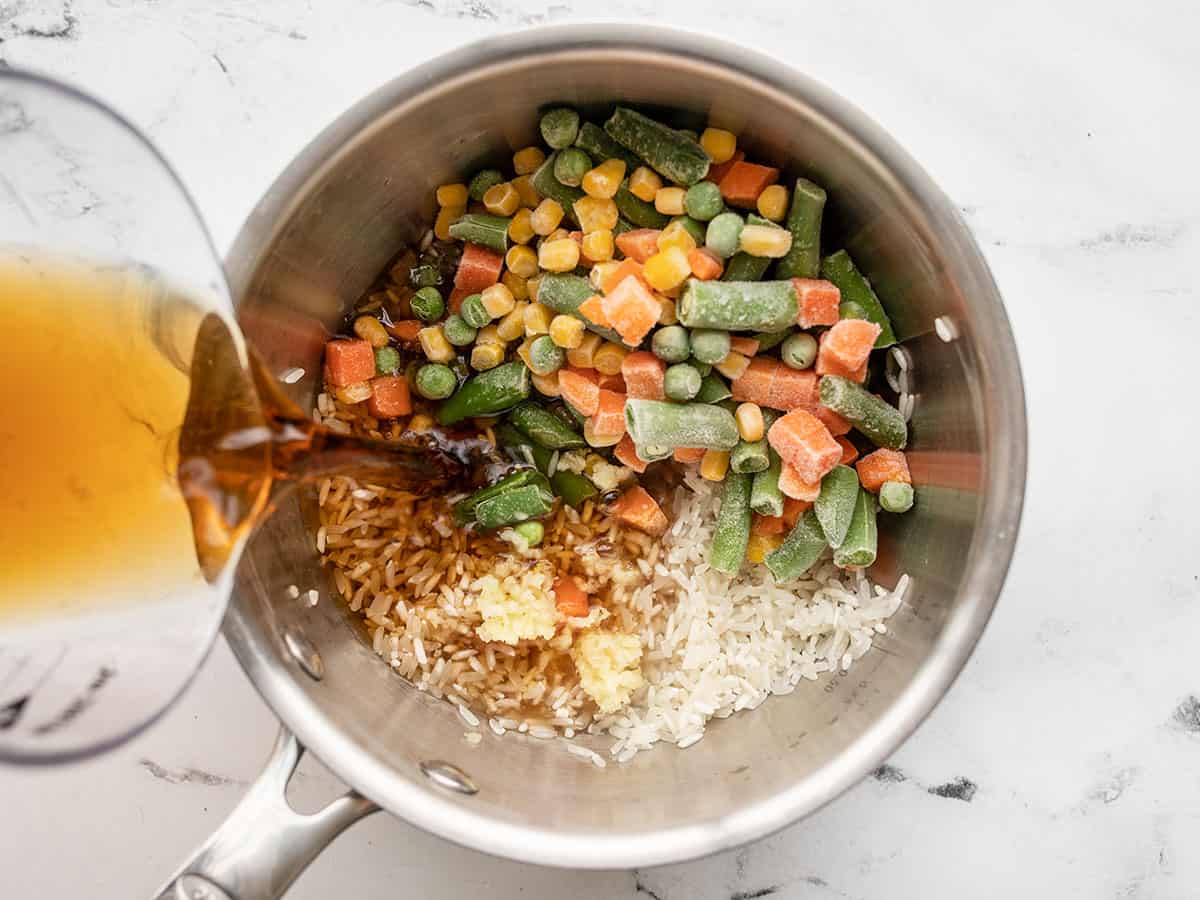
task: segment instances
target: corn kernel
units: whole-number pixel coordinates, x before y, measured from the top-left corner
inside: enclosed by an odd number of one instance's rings
[[[504,341],[510,341],[518,339],[524,334],[524,313],[530,304],[519,304],[496,324],[498,337]]]
[[[588,418],[584,423],[582,431],[584,439],[590,447],[600,448],[614,446],[621,441],[622,435],[610,436],[612,435],[596,435],[592,427],[592,419]]]
[[[549,308],[538,303],[532,303],[525,308],[523,316],[524,334],[530,338],[548,333],[550,322],[554,315]]]
[[[578,347],[568,350],[566,357],[569,365],[576,368],[589,369],[594,367],[594,357],[602,342],[601,336],[593,332],[586,332],[582,338]]]
[[[548,330],[549,336],[556,345],[565,349],[574,349],[580,346],[584,337],[585,327],[582,321],[570,315],[558,315],[551,320]]]
[[[508,233],[509,237],[519,245],[527,244],[534,236],[531,220],[531,209],[519,209],[513,216],[509,224]]]
[[[434,232],[436,237],[440,240],[447,241],[451,239],[449,231],[449,227],[465,214],[465,207],[442,207],[439,211],[435,221]]]
[[[347,404],[355,404],[363,402],[370,398],[372,391],[370,382],[364,381],[335,388],[333,392],[335,397],[339,402]]]
[[[481,299],[484,307],[493,319],[501,318],[512,310],[515,305],[515,299],[511,291],[501,283],[496,283],[481,291]]]
[[[529,175],[537,170],[545,160],[545,154],[538,146],[529,146],[518,151],[514,154],[512,160],[514,170],[518,176]]]
[[[527,336],[519,346],[516,352],[518,357],[532,373],[533,369],[531,358],[530,351],[533,340],[533,336]]]
[[[756,203],[759,214],[770,221],[779,222],[783,220],[786,214],[788,205],[788,191],[783,185],[774,184],[766,187],[758,197]]]
[[[562,206],[556,201],[550,198],[546,198],[539,203],[532,213],[531,224],[535,234],[542,236],[548,235],[555,231],[563,220],[564,214]]]
[[[750,362],[749,358],[735,351],[730,353],[720,362],[713,367],[724,376],[731,380],[735,380],[741,377],[745,372],[748,367]]]
[[[624,347],[612,342],[606,342],[596,350],[593,357],[593,365],[600,373],[608,375],[615,375],[620,373],[622,363],[628,351]]]
[[[691,274],[686,252],[678,247],[671,247],[653,255],[646,260],[643,267],[643,277],[652,288],[666,292],[681,285]]]
[[[505,349],[503,345],[490,343],[476,343],[472,349],[470,359],[471,367],[478,371],[483,371],[494,368],[503,361],[505,354]]]
[[[508,287],[517,302],[529,299],[528,283],[527,279],[519,276],[511,271],[506,271],[502,274],[501,283]]]
[[[661,188],[655,193],[654,204],[657,211],[665,215],[682,215],[685,211],[684,203],[686,191],[680,187],[671,186]]]
[[[542,269],[552,272],[568,272],[572,270],[578,265],[580,256],[580,247],[575,241],[568,237],[563,239],[550,240],[541,244],[538,251],[538,263]]]
[[[654,201],[657,191],[663,187],[663,182],[660,176],[650,168],[641,165],[629,176],[628,190],[644,202],[650,203]]]
[[[538,268],[536,251],[526,246],[520,245],[509,248],[505,257],[505,263],[509,271],[523,278],[528,278],[536,275]]]
[[[672,299],[664,297],[660,297],[661,309],[659,320],[659,324],[665,326],[673,325],[678,323],[677,308],[676,302]]]
[[[777,258],[785,256],[791,247],[792,239],[791,232],[783,228],[763,225],[746,225],[742,230],[740,241],[740,249],[752,256],[760,257]]]
[[[488,212],[500,216],[512,216],[520,206],[520,198],[515,188],[509,183],[505,182],[489,188],[483,197],[483,203]]]
[[[416,414],[411,417],[408,423],[406,430],[413,433],[425,433],[432,430],[434,425],[433,419],[429,415],[423,414]]]
[[[582,256],[595,263],[611,260],[615,251],[614,237],[610,230],[597,230],[584,235],[581,248]]]
[[[493,323],[478,329],[475,340],[475,344],[497,344],[502,346],[506,343],[499,335],[498,325]]]
[[[596,264],[590,271],[588,277],[590,286],[597,292],[602,291],[602,286],[610,274],[611,274],[619,267],[621,263],[617,261],[605,261]]]
[[[513,179],[511,183],[518,192],[521,207],[531,209],[535,208],[540,201],[541,197],[532,183],[531,175],[520,175]]]
[[[556,370],[546,375],[533,374],[531,379],[534,388],[541,394],[548,397],[559,397],[561,394],[558,378],[560,371]]]
[[[353,322],[353,330],[357,336],[369,342],[373,347],[378,348],[387,346],[390,339],[387,331],[381,322],[372,316],[360,316]]]
[[[700,471],[701,477],[707,480],[717,482],[722,481],[725,477],[729,468],[730,455],[728,451],[709,449],[705,453],[701,460]]]
[[[574,203],[573,210],[581,229],[585,234],[600,230],[611,230],[616,227],[620,215],[613,199],[602,199],[589,196],[585,196]]]
[[[671,223],[660,232],[656,242],[659,251],[674,247],[678,247],[686,253],[697,248],[696,241],[689,231],[683,226],[682,222],[677,220]]]
[[[571,233],[569,230],[560,227],[544,237],[542,241],[539,244],[550,241],[566,239],[571,237]]]
[[[441,325],[436,325],[421,329],[417,335],[422,350],[427,359],[433,362],[446,363],[451,362],[455,356],[454,350],[444,335]]]
[[[588,196],[601,199],[609,199],[615,196],[624,177],[626,165],[623,160],[614,158],[605,161],[589,171],[583,177],[581,187]]]
[[[537,303],[538,297],[538,293],[543,278],[539,275],[526,280],[526,286],[528,293],[528,299]]]
[[[756,403],[744,402],[736,408],[735,417],[740,437],[747,442],[756,442],[763,438],[765,431],[765,424],[761,408]]]
[[[735,154],[737,147],[737,138],[732,132],[709,127],[701,134],[699,142],[713,163],[722,164],[729,161]]]
[[[764,563],[766,555],[778,548],[782,543],[783,539],[782,535],[756,535],[752,534],[747,542],[746,556],[748,561],[755,564]]]
[[[436,201],[440,207],[465,207],[469,200],[468,189],[465,184],[457,183],[441,185],[436,189]]]

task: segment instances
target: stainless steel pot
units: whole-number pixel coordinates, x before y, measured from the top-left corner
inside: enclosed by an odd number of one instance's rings
[[[751,713],[712,723],[704,740],[684,752],[667,745],[600,771],[550,742],[489,734],[473,749],[454,709],[408,687],[372,652],[357,621],[332,596],[305,523],[312,500],[287,498],[246,550],[224,632],[240,662],[287,729],[260,783],[205,848],[180,870],[195,884],[245,900],[278,896],[328,840],[375,805],[454,842],[505,857],[556,866],[604,868],[659,864],[694,857],[757,839],[821,807],[884,760],[933,708],[962,667],[990,615],[1011,558],[1022,504],[1027,454],[1023,394],[1015,347],[999,294],[976,244],[949,202],[912,159],[861,113],[833,93],[775,61],[725,43],[676,31],[608,26],[569,26],[527,31],[466,47],[401,76],[356,105],[304,149],[255,209],[232,249],[227,270],[248,336],[278,368],[300,365],[310,374],[292,389],[297,400],[311,405],[321,369],[321,325],[332,326],[402,242],[414,240],[432,217],[432,188],[534,141],[538,106],[556,101],[599,110],[614,99],[688,109],[741,133],[749,155],[813,176],[832,196],[826,231],[850,248],[887,302],[910,359],[917,394],[910,459],[919,494],[914,514],[889,521],[873,577],[890,585],[904,571],[915,579],[904,608],[889,622],[889,634],[848,674],[805,685]],[[316,816],[303,818],[288,809],[280,793],[303,744],[357,791]],[[291,584],[320,589],[324,599],[313,609],[287,596]]]

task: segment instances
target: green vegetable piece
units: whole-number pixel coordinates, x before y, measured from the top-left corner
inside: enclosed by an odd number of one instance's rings
[[[613,236],[616,237],[633,230],[635,230],[634,226],[624,218],[619,217],[616,225],[612,230]]]
[[[441,364],[432,363],[421,366],[417,371],[415,379],[415,387],[420,395],[430,400],[442,400],[452,395],[457,385],[457,378],[449,367]]]
[[[580,118],[577,112],[570,108],[562,107],[549,110],[543,114],[540,121],[540,131],[543,139],[552,149],[559,150],[568,147],[576,140],[580,125]]]
[[[470,199],[481,202],[485,193],[492,187],[502,183],[506,180],[504,174],[494,169],[485,169],[476,174],[469,183],[468,190]]]
[[[791,281],[747,282],[701,281],[691,278],[677,304],[677,313],[680,323],[691,328],[719,329],[729,331],[776,331],[792,325],[798,316],[798,306],[794,288]]]
[[[724,480],[721,504],[714,530],[709,556],[709,563],[712,568],[729,575],[736,575],[740,570],[744,560],[751,529],[750,495],[752,482],[751,476],[730,471]]]
[[[441,317],[445,310],[445,303],[439,291],[433,287],[422,287],[410,298],[410,303],[413,313],[417,318],[426,323],[435,321]]]
[[[564,220],[572,223],[576,222],[573,210],[574,203],[585,195],[580,189],[561,183],[555,176],[554,171],[558,153],[552,153],[533,174],[530,179],[531,184],[538,194],[545,198],[553,199],[561,205],[564,211]]]
[[[576,510],[580,510],[588,499],[593,499],[599,495],[599,491],[591,481],[584,476],[574,472],[559,469],[550,479],[550,483],[554,491],[567,505]]]
[[[836,548],[841,546],[849,529],[860,490],[858,476],[854,469],[840,464],[825,475],[821,482],[820,493],[813,507],[829,546]]]
[[[668,458],[673,455],[673,449],[665,446],[648,445],[644,447],[636,447],[636,454],[639,458],[648,463]]]
[[[671,225],[680,224],[683,228],[691,236],[698,246],[702,246],[704,244],[706,232],[706,224],[688,215],[680,215],[672,218],[668,224]]]
[[[703,329],[699,329],[691,332],[691,339],[692,355],[701,362],[712,365],[718,364],[728,356],[731,348],[730,335],[726,331]]]
[[[584,151],[574,147],[561,150],[556,156],[553,168],[553,175],[559,183],[566,186],[578,188],[581,184],[583,177],[592,167],[592,161]]]
[[[701,222],[708,222],[720,214],[724,208],[724,204],[720,189],[715,183],[707,181],[701,181],[688,188],[685,197],[685,209],[688,216]]]
[[[529,348],[529,364],[534,373],[540,375],[548,375],[560,369],[565,364],[565,350],[554,343],[553,339],[548,335],[541,335],[534,339]]]
[[[764,276],[772,260],[767,257],[756,257],[739,250],[728,262],[721,281],[730,282],[751,282],[760,281]]]
[[[797,178],[786,225],[793,237],[791,247],[787,254],[780,258],[776,266],[776,276],[780,278],[817,278],[820,270],[820,236],[823,212],[826,200],[825,189],[803,178]]]
[[[843,299],[839,306],[839,319],[857,319],[868,320],[867,310],[856,301]]]
[[[713,368],[712,364],[704,363],[701,362],[694,357],[690,357],[688,363],[694,367],[700,373],[702,378],[707,378],[712,372]]]
[[[813,365],[816,359],[818,348],[817,340],[809,334],[801,332],[793,334],[783,341],[780,352],[781,359],[789,367],[800,370],[808,369]]]
[[[884,510],[891,513],[903,513],[911,509],[914,501],[914,492],[912,486],[906,482],[894,481],[887,481],[881,487],[879,493],[879,503]]]
[[[512,219],[488,214],[466,214],[448,227],[451,236],[468,242],[482,245],[504,255],[508,248],[508,227]]]
[[[480,489],[468,497],[457,502],[452,509],[454,521],[457,525],[461,526],[474,521],[476,508],[482,502],[500,495],[508,490],[528,485],[540,486],[544,489],[549,489],[549,484],[544,475],[534,469],[522,469],[505,477],[491,485]]]
[[[514,532],[529,546],[536,546],[540,544],[544,538],[544,527],[539,521],[526,521],[518,524],[514,527]]]
[[[669,217],[657,211],[653,204],[642,200],[627,189],[627,180],[622,183],[613,199],[617,207],[619,215],[637,227],[663,229],[671,221]]]
[[[824,534],[813,510],[809,509],[798,522],[779,547],[767,555],[764,561],[778,583],[793,580],[806,572],[821,558],[827,547]]]
[[[751,443],[743,440],[731,451],[730,460],[730,469],[734,472],[741,474],[754,474],[768,470],[770,463],[769,447],[765,438]]]
[[[548,514],[553,507],[554,497],[551,492],[537,485],[530,485],[513,488],[478,504],[475,510],[475,520],[478,527],[484,530],[490,530],[536,518]]]
[[[740,236],[745,224],[741,216],[734,212],[722,212],[714,217],[708,224],[705,235],[704,245],[723,259],[728,259],[738,253],[740,242]]]
[[[849,421],[855,428],[878,446],[896,450],[902,450],[907,442],[907,422],[898,410],[853,382],[837,375],[826,375],[821,378],[819,388],[820,402]]]
[[[678,363],[668,367],[665,372],[663,390],[668,399],[680,402],[686,402],[696,397],[701,388],[702,380],[698,371],[692,366],[686,363]]]
[[[675,183],[687,186],[703,180],[708,171],[710,163],[707,155],[698,142],[663,124],[625,107],[618,107],[604,126],[606,132],[622,145],[646,161],[654,170]]]
[[[652,337],[651,346],[652,352],[658,357],[668,363],[679,363],[685,361],[691,355],[690,340],[687,330],[683,327],[678,325],[671,325],[657,329]]]
[[[764,332],[758,333],[752,336],[759,342],[759,352],[762,353],[779,345],[785,341],[793,333],[790,328],[774,332]]]
[[[583,321],[588,329],[611,341],[623,344],[621,337],[613,330],[595,325],[579,312],[580,305],[595,293],[587,279],[570,273],[546,273],[542,278],[538,291],[538,302],[548,307],[554,312],[573,316]]]
[[[599,162],[614,158],[622,159],[626,163],[627,171],[631,172],[642,164],[642,160],[615,140],[602,127],[590,122],[584,122],[580,127],[575,146],[586,152],[591,158]]]
[[[754,475],[751,492],[751,509],[762,516],[775,517],[782,516],[784,509],[784,498],[778,484],[783,462],[773,449],[768,448],[769,456],[769,468]]]
[[[517,405],[508,415],[509,421],[521,432],[538,445],[550,450],[582,449],[588,445],[580,434],[568,426],[558,417],[535,402],[527,401]]]
[[[512,361],[475,375],[467,379],[450,398],[443,402],[436,415],[437,421],[443,425],[451,425],[470,417],[494,415],[506,411],[527,398],[530,392],[530,372],[522,362]]]
[[[691,140],[699,142],[699,132],[692,129],[683,128],[681,129],[676,129],[679,134]]]
[[[477,329],[486,326],[491,320],[491,316],[484,305],[481,294],[472,294],[463,300],[459,314],[464,321],[469,327]]]
[[[374,349],[376,372],[381,375],[394,375],[401,369],[401,358],[399,352],[392,347],[386,346]]]
[[[500,446],[514,450],[515,457],[520,461],[533,465],[536,469],[544,474],[549,471],[549,464],[554,455],[554,451],[549,450],[536,444],[526,435],[513,426],[510,422],[504,421],[494,426],[493,431]]]
[[[849,254],[843,249],[824,258],[820,268],[820,275],[837,286],[841,293],[843,309],[849,300],[866,314],[862,316],[849,316],[839,310],[841,317],[861,317],[880,326],[881,332],[874,345],[875,349],[894,345],[897,339],[891,323],[879,299],[867,278],[858,270]]]
[[[844,540],[834,552],[834,564],[840,567],[865,567],[873,564],[877,554],[877,528],[874,496],[864,490],[860,489],[854,506],[852,518]]]
[[[720,375],[710,372],[703,375],[700,389],[695,399],[701,403],[715,404],[731,398],[732,394],[730,388]]]
[[[737,445],[739,438],[733,414],[717,406],[699,403],[677,404],[672,402],[643,399],[627,399],[625,409],[626,425],[631,439],[639,446],[660,446],[675,449],[680,447],[731,450]]]
[[[409,278],[410,285],[416,288],[437,287],[442,281],[442,276],[438,266],[426,264],[410,267]]]
[[[477,329],[467,324],[461,315],[455,314],[448,317],[442,325],[444,335],[449,343],[454,346],[461,347],[467,346],[474,342],[477,336]]]

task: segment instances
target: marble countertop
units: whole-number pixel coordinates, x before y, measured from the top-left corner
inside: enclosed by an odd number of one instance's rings
[[[1027,509],[1017,553],[1001,602],[978,650],[948,697],[884,769],[814,816],[760,843],[697,862],[632,872],[565,872],[500,861],[449,845],[385,815],[372,816],[339,838],[296,883],[290,898],[460,897],[697,900],[752,898],[1194,897],[1200,887],[1200,679],[1194,636],[1200,632],[1200,481],[1190,474],[1200,431],[1189,347],[1200,322],[1196,260],[1200,254],[1200,124],[1191,112],[1200,76],[1195,46],[1200,14],[1185,4],[1045,3],[798,4],[788,0],[608,0],[605,19],[689,25],[769,52],[836,88],[892,132],[946,189],[976,232],[1004,294],[1020,347],[1028,393],[1031,448]],[[561,0],[0,0],[0,61],[66,78],[108,101],[146,132],[181,173],[223,250],[270,181],[309,138],[352,102],[401,70],[466,41],[533,24],[581,19],[583,5]],[[233,807],[262,763],[276,731],[275,722],[222,643],[182,702],[145,736],[103,759],[55,771],[0,771],[0,893],[10,898],[145,897]],[[303,804],[337,793],[337,779],[306,759],[295,788]]]

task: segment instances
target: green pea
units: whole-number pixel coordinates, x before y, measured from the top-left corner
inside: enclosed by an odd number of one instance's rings
[[[381,375],[394,375],[399,371],[401,363],[401,358],[399,353],[395,348],[388,346],[374,349],[376,372]]]
[[[453,394],[457,386],[457,379],[451,369],[446,365],[431,363],[421,366],[417,371],[415,379],[416,390],[422,396],[428,399],[435,400],[445,399]]]
[[[711,221],[722,212],[724,205],[721,193],[717,184],[707,181],[700,181],[688,188],[685,197],[685,210],[690,217],[703,222]]]
[[[529,348],[530,369],[536,374],[548,375],[562,367],[565,361],[565,353],[564,349],[556,345],[548,335],[541,335],[532,342]]]
[[[667,368],[664,377],[664,392],[667,398],[680,402],[685,402],[694,398],[700,390],[702,379],[700,374],[695,367],[686,363],[678,363]]]
[[[544,527],[539,521],[524,521],[514,526],[514,532],[522,538],[528,546],[536,546],[540,544],[544,537]]]
[[[796,333],[787,338],[782,345],[780,351],[782,361],[788,366],[795,369],[807,369],[812,366],[816,358],[818,349],[818,343],[816,339],[807,333]]]
[[[458,347],[464,347],[473,343],[477,335],[477,329],[468,324],[461,315],[454,314],[447,318],[442,326],[446,340],[452,345]]]
[[[502,183],[506,180],[504,174],[494,169],[485,169],[476,174],[469,183],[468,190],[470,199],[477,201],[482,201],[484,195],[490,188]]]
[[[690,338],[685,327],[678,325],[671,325],[659,329],[654,333],[651,344],[652,352],[658,357],[668,363],[677,363],[684,362],[691,355]]]
[[[892,513],[903,513],[911,509],[914,501],[914,492],[912,486],[908,483],[896,481],[888,481],[881,486],[879,494],[879,501],[882,508],[886,511]]]
[[[730,336],[728,332],[716,330],[698,329],[691,333],[692,355],[702,363],[713,365],[719,363],[728,356],[731,346]]]
[[[579,130],[580,118],[576,111],[564,107],[552,109],[543,114],[540,123],[540,132],[546,143],[556,151],[570,146],[575,140]]]
[[[436,288],[427,286],[419,289],[410,300],[412,311],[417,318],[424,322],[431,322],[440,318],[445,310],[445,305],[442,297]]]
[[[592,167],[592,162],[587,153],[578,148],[570,147],[559,152],[555,158],[553,168],[554,177],[561,184],[572,187],[578,187],[582,182],[584,176]]]
[[[741,233],[745,223],[738,214],[731,212],[724,212],[714,217],[708,224],[705,240],[705,245],[724,260],[732,257],[739,249]]]
[[[473,294],[464,299],[460,311],[460,315],[467,325],[476,329],[484,327],[491,321],[491,317],[483,303],[481,294]]]

